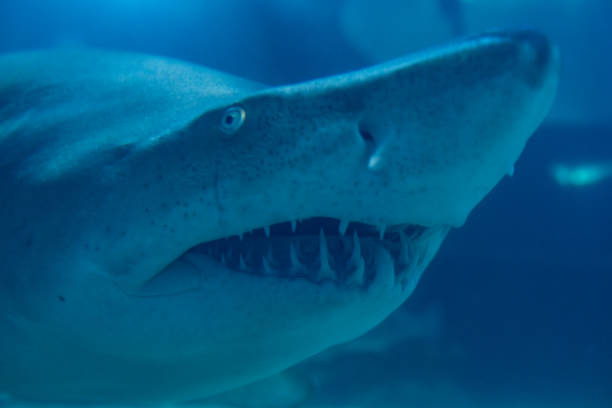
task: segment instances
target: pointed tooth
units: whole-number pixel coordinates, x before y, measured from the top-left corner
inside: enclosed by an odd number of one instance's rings
[[[356,268],[351,275],[347,279],[346,283],[350,285],[350,284],[354,284],[360,286],[364,284],[365,278],[365,262],[364,258],[360,255],[358,259],[352,265]]]
[[[239,258],[239,267],[241,271],[246,271],[247,269],[246,264],[243,257],[242,253],[240,253]]]
[[[322,266],[324,265],[328,266],[328,252],[326,239],[325,234],[323,228],[321,228],[320,231],[320,257]]]
[[[271,267],[268,260],[265,256],[262,256],[262,263],[265,275],[274,275],[275,273],[275,272]]]
[[[291,223],[291,229],[292,233],[295,233],[297,226],[297,222],[296,220],[292,220]]]
[[[405,231],[400,230],[399,232],[400,242],[400,255],[399,259],[401,264],[407,265],[409,260],[408,245],[408,240],[404,232]]]
[[[270,236],[270,226],[264,226],[264,231],[267,238],[271,237]]]
[[[330,279],[335,280],[336,276],[334,272],[329,265],[328,252],[327,244],[325,234],[323,229],[321,227],[320,234],[320,262],[319,279]]]
[[[384,237],[385,231],[386,230],[386,226],[383,224],[379,224],[378,228],[379,230],[379,234],[381,241]]]
[[[329,265],[325,268],[322,267],[319,271],[318,276],[318,280],[331,280],[336,281],[337,279],[336,275],[333,269],[329,267]]]
[[[240,233],[239,236],[239,240],[242,241],[243,241],[244,235],[244,233]]]
[[[270,265],[277,265],[276,259],[273,252],[271,247],[269,247],[267,253],[267,259]]]
[[[364,281],[365,277],[365,261],[361,253],[360,243],[358,235],[355,230],[353,233],[353,249],[350,260],[350,264],[355,268],[355,271],[351,274],[347,280],[347,284],[353,284],[362,285]]]
[[[339,234],[342,236],[344,236],[349,225],[349,221],[345,219],[343,219],[340,221],[339,228]]]
[[[351,256],[351,262],[355,265],[357,265],[359,260],[361,257],[360,241],[357,233],[356,230],[353,233],[353,248]]]
[[[226,265],[226,260],[225,253],[222,253],[221,256],[221,263],[224,265]]]
[[[293,242],[290,242],[290,258],[293,270],[294,269],[298,269],[302,267],[303,267],[298,257],[296,249]]]

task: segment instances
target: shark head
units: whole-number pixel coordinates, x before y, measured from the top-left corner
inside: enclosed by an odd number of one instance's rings
[[[514,165],[526,142],[547,113],[555,94],[558,72],[558,53],[543,36],[528,32],[486,34],[367,69],[290,86],[265,88],[224,75],[165,61],[108,54],[64,59],[93,65],[48,87],[2,85],[2,90],[25,100],[34,93],[37,103],[53,100],[53,115],[6,108],[1,145],[20,160],[2,162],[4,190],[11,189],[4,213],[14,243],[5,248],[8,268],[3,281],[3,348],[14,352],[0,357],[0,390],[36,399],[185,401],[203,397],[273,374],[330,346],[357,337],[383,320],[410,295],[450,228],[462,225],[472,209]],[[12,136],[41,134],[47,138],[41,146],[25,148],[7,142]],[[19,61],[48,57],[19,56]]]

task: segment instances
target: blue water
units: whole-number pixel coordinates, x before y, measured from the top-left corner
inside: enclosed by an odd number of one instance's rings
[[[566,1],[554,6],[551,1],[514,1],[499,2],[523,27],[526,23],[545,32],[560,44],[564,64],[557,110],[529,142],[512,178],[506,178],[474,211],[464,227],[452,232],[413,296],[397,313],[416,317],[435,307],[435,333],[404,338],[374,351],[341,351],[324,359],[314,359],[295,368],[295,373],[315,388],[302,406],[398,406],[449,407],[453,406],[526,407],[612,407],[612,175],[591,182],[565,185],[553,177],[552,166],[612,165],[612,68],[612,29],[602,22],[612,20],[612,3],[605,0]],[[399,55],[411,50],[387,29],[378,39],[369,34],[358,45],[342,25],[348,1],[214,0],[209,1],[119,0],[3,0],[0,4],[0,52],[55,46],[88,46],[150,53],[188,60],[269,84],[289,83],[357,68],[378,61],[375,48]],[[471,32],[470,12],[478,13],[479,21],[491,11],[458,1],[439,1],[437,14],[420,17],[417,8],[405,25],[425,25],[443,33],[419,38],[423,44]],[[377,0],[368,7],[393,9],[407,2],[400,0]],[[496,28],[505,23],[497,12],[478,24]],[[361,22],[369,30],[385,22],[373,17]],[[567,7],[563,13],[546,13],[550,7]]]

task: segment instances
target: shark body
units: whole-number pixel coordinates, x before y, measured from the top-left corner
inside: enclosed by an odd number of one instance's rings
[[[179,403],[204,398],[271,375],[329,347],[356,337],[379,323],[408,297],[450,228],[460,226],[472,209],[513,166],[525,144],[548,111],[556,89],[558,62],[556,50],[540,35],[528,32],[486,34],[368,69],[294,85],[271,88],[200,67],[149,56],[89,51],[41,51],[0,56],[0,259],[0,391],[21,400],[68,403]]]

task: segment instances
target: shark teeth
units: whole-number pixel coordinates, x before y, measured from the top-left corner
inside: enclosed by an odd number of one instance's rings
[[[384,239],[385,229],[386,231],[386,226],[383,224],[379,224],[378,227],[379,232],[379,236],[380,240],[382,240]]]
[[[338,231],[341,236],[344,236],[349,225],[349,221],[345,219],[342,219],[340,222]]]
[[[365,275],[365,261],[361,253],[361,247],[358,235],[356,231],[354,231],[353,236],[353,247],[349,263],[354,267],[354,270],[347,280],[347,284],[355,284],[360,286],[364,283]]]
[[[290,254],[291,270],[292,274],[295,275],[299,273],[303,273],[308,271],[307,267],[299,260],[299,257],[295,246],[293,242],[290,242],[290,246],[289,250]]]
[[[353,234],[353,247],[350,261],[354,264],[358,262],[361,257],[361,248],[360,241],[358,235],[356,231],[354,231]]]
[[[222,238],[202,244],[195,251],[214,259],[225,268],[245,273],[280,278],[305,279],[317,284],[328,282],[343,285],[363,287],[375,281],[374,276],[378,273],[376,266],[379,262],[377,254],[384,249],[393,257],[396,275],[413,269],[423,255],[415,243],[415,239],[421,239],[428,228],[411,225],[396,225],[389,228],[384,223],[372,224],[350,221],[348,217],[343,219],[323,218],[308,219],[301,221],[295,220],[263,227],[231,237]]]
[[[325,279],[334,280],[336,279],[336,274],[332,269],[329,264],[327,242],[324,231],[321,227],[319,236],[320,248],[320,268],[318,274],[318,279],[321,280]]]
[[[271,267],[269,262],[266,256],[262,256],[262,263],[263,271],[265,275],[275,275],[277,274],[273,268]]]
[[[408,265],[409,261],[409,255],[408,240],[405,233],[402,231],[399,232],[400,242],[400,250],[399,261],[401,265]]]

